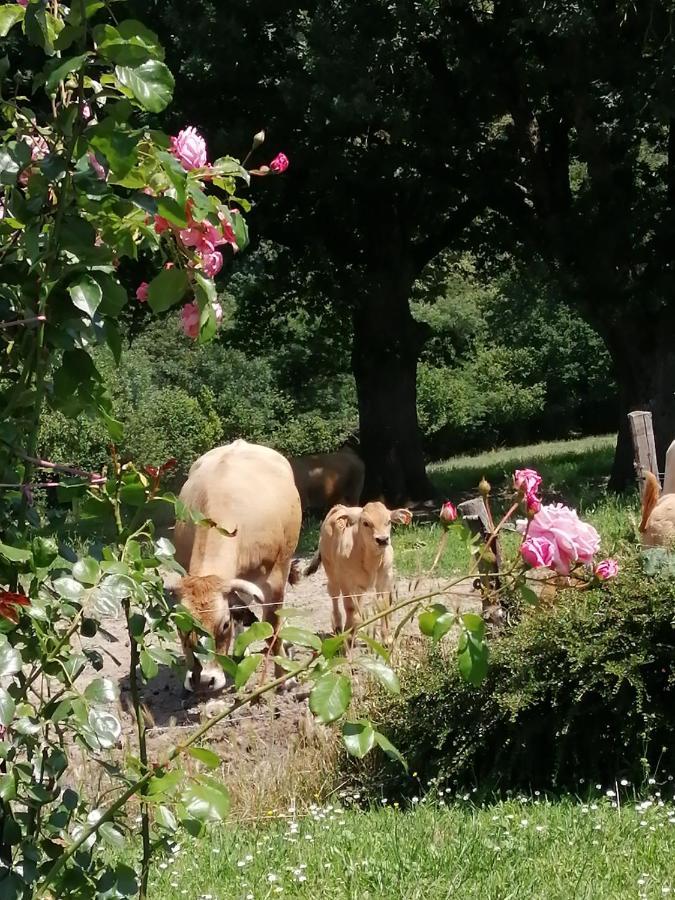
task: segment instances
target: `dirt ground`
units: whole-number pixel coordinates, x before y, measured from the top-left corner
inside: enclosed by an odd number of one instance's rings
[[[208,743],[221,754],[226,768],[234,766],[240,754],[267,756],[274,745],[276,756],[288,752],[291,740],[306,730],[309,717],[305,690],[300,689],[267,698],[264,702],[240,710],[233,719],[215,726],[209,734]],[[167,667],[161,667],[158,675],[143,688],[143,701],[147,713],[149,747],[153,758],[182,739],[193,728],[231,703],[231,695],[227,690],[219,695],[195,695],[186,693],[178,675]],[[133,743],[135,724],[130,710],[128,678],[130,650],[124,623],[118,619],[103,622],[104,630],[92,639],[81,639],[83,647],[104,647],[102,671],[82,676],[80,688],[93,678],[106,676],[118,682],[120,689],[120,716],[123,727],[123,741]],[[285,605],[303,613],[297,624],[304,622],[319,631],[329,633],[331,625],[331,603],[327,595],[324,571],[320,571],[287,590]],[[446,579],[413,579],[398,578],[394,602],[443,589]],[[480,598],[468,582],[440,598],[448,607],[463,611],[481,611]],[[403,631],[409,643],[419,631],[413,620]],[[168,574],[164,582],[170,587],[174,576]],[[403,616],[402,611],[394,620]]]

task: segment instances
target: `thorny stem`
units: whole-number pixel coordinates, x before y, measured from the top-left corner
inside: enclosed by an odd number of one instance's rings
[[[148,761],[146,735],[146,723],[142,708],[138,686],[139,644],[137,638],[132,632],[130,621],[130,604],[128,599],[123,602],[130,644],[130,669],[129,673],[131,697],[136,720],[141,773],[145,776],[148,772]],[[147,782],[140,786],[141,804],[141,826],[143,851],[141,869],[141,880],[139,896],[140,900],[144,900],[147,896],[150,863],[152,854],[150,838],[150,825],[148,805],[145,799],[147,792]]]

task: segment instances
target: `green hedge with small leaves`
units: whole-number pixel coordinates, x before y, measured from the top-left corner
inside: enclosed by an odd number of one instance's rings
[[[438,648],[421,661],[408,662],[400,677],[402,692],[398,698],[376,698],[369,713],[404,756],[415,779],[384,759],[377,768],[360,769],[357,775],[374,794],[419,791],[419,783],[436,779],[457,789],[476,785],[485,790],[566,789],[583,792],[585,783],[613,786],[615,779],[626,778],[636,784],[657,771],[662,778],[675,774],[675,567],[656,564],[652,556],[646,563],[637,557],[624,563],[616,581],[583,593],[571,590],[560,593],[554,607],[528,609],[520,622],[491,641],[488,676],[480,687],[473,687],[460,679],[457,668],[443,648]]]

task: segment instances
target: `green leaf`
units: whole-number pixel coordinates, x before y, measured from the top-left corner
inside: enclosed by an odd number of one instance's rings
[[[398,749],[382,734],[376,731],[375,734],[375,741],[377,744],[390,759],[400,762],[406,771],[408,770],[407,763]]]
[[[148,290],[148,302],[152,310],[157,313],[164,312],[180,301],[185,295],[189,286],[187,274],[183,270],[177,269],[164,270],[149,283]]]
[[[155,812],[155,823],[160,826],[170,831],[173,835],[177,829],[177,822],[175,817],[171,811],[166,806],[160,805]]]
[[[184,206],[180,205],[177,201],[169,197],[160,197],[157,202],[157,214],[161,216],[171,223],[179,228],[186,228],[188,224]]]
[[[91,610],[100,617],[117,618],[121,613],[121,601],[128,598],[134,593],[136,586],[132,579],[125,575],[111,575],[101,583],[91,597]]]
[[[158,776],[153,776],[148,785],[148,792],[149,796],[156,796],[162,794],[170,794],[179,786],[183,779],[183,772],[179,769],[175,769]]]
[[[345,642],[347,638],[347,634],[342,634],[327,638],[322,641],[321,652],[326,659],[332,659],[337,653]]]
[[[461,620],[465,628],[478,640],[480,640],[484,637],[486,628],[484,619],[480,616],[474,613],[466,613],[461,616]]]
[[[389,660],[390,652],[383,644],[364,634],[361,634],[360,637],[366,644],[369,647],[386,662]]]
[[[370,723],[363,720],[353,722],[347,722],[343,725],[342,732],[344,742],[349,754],[358,758],[362,758],[371,750],[375,743],[375,731]]]
[[[100,570],[99,563],[91,557],[87,557],[77,561],[73,567],[72,573],[75,579],[85,585],[95,585],[100,576]]]
[[[266,622],[256,622],[238,635],[235,641],[233,651],[233,656],[242,656],[247,647],[256,642],[268,639],[274,634],[274,629],[270,623]]]
[[[39,537],[33,538],[32,546],[35,565],[38,568],[48,568],[58,555],[58,546],[56,542],[53,538]]]
[[[98,709],[91,709],[88,718],[88,723],[94,734],[100,747],[104,749],[111,749],[115,747],[121,735],[122,730],[119,720],[109,712]]]
[[[249,243],[248,226],[246,220],[242,214],[232,214],[232,224],[238,248],[240,252],[246,249]]]
[[[112,679],[103,677],[95,679],[88,684],[84,692],[84,696],[89,702],[96,703],[113,703],[118,699],[119,693],[118,685]]]
[[[322,643],[319,637],[314,633],[308,630],[293,626],[284,626],[280,632],[280,637],[292,644],[310,648],[315,650],[320,653],[322,649]]]
[[[32,552],[23,549],[12,547],[6,544],[0,543],[0,556],[11,562],[29,562],[32,558]]]
[[[60,82],[64,80],[71,72],[79,71],[87,58],[88,54],[85,53],[65,60],[59,60],[55,66],[49,66],[45,84],[45,88],[48,95],[53,95],[56,91]]]
[[[166,538],[161,538],[156,541],[154,551],[157,558],[161,560],[170,559],[175,555],[175,546]]]
[[[0,151],[0,183],[6,185],[14,185],[21,167],[13,155],[8,149],[2,148]],[[7,7],[0,7],[2,9]]]
[[[99,308],[99,312],[103,315],[115,317],[123,310],[127,303],[128,299],[127,292],[118,281],[106,273],[100,272],[93,272],[92,276],[100,286],[102,293],[102,299]]]
[[[382,685],[391,693],[396,694],[400,693],[400,687],[399,680],[394,671],[381,660],[371,657],[360,657],[356,663],[379,680]]]
[[[475,686],[479,686],[484,679],[488,668],[488,646],[485,640],[477,640],[472,633],[467,631],[463,634],[458,647],[458,661],[460,674],[466,681]]]
[[[99,827],[99,832],[106,843],[114,849],[121,850],[125,848],[126,844],[126,837],[110,822],[105,822]]]
[[[16,782],[13,774],[0,775],[0,799],[7,802],[15,798],[16,794]],[[15,896],[20,899],[23,895],[23,889],[21,892]],[[3,886],[2,880],[0,883],[0,891],[2,890]]]
[[[159,669],[157,662],[155,660],[145,648],[142,648],[140,652],[140,661],[141,669],[146,680],[149,680],[157,676]]]
[[[75,307],[92,317],[100,305],[102,298],[102,291],[100,286],[92,276],[84,274],[76,284],[71,285],[68,289],[70,296]]]
[[[229,811],[229,796],[226,788],[214,779],[202,776],[193,784],[188,787],[183,796],[183,801],[190,816],[202,822],[209,822],[222,821],[226,818]]]
[[[0,686],[0,725],[7,727],[11,722],[13,718],[15,710],[15,702],[5,687]],[[0,646],[0,653],[2,648]]]
[[[432,637],[435,642],[439,640],[452,628],[456,621],[456,617],[454,613],[450,613],[444,605],[440,604],[434,604],[431,608],[420,615],[419,620],[419,624],[421,632],[426,635]]]
[[[146,489],[140,480],[122,486],[119,496],[121,501],[127,505],[134,507],[142,507],[146,501]]]
[[[127,66],[137,66],[151,59],[164,59],[164,54],[156,35],[141,23],[135,20],[125,20],[116,27],[109,25],[98,26],[93,30],[98,50],[102,56],[118,65]]]
[[[205,748],[191,747],[188,751],[191,756],[212,769],[217,768],[221,763],[220,757],[217,754],[210,750]]]
[[[519,585],[519,591],[523,599],[523,601],[529,605],[538,605],[538,597],[535,591],[524,583]]]
[[[61,598],[68,600],[78,602],[82,600],[85,592],[84,586],[70,576],[65,576],[53,581],[53,587]]]
[[[259,667],[263,659],[263,654],[252,654],[242,660],[237,667],[235,678],[235,687],[239,690],[246,684],[254,673]]]
[[[164,110],[171,100],[174,86],[174,78],[166,65],[158,60],[150,60],[135,68],[116,66],[115,74],[120,83],[129,89],[143,108],[150,112],[158,113]]]
[[[17,3],[9,3],[0,7],[0,37],[5,38],[14,25],[23,20],[26,10]]]
[[[129,132],[119,128],[113,120],[108,118],[101,123],[87,129],[90,146],[102,154],[107,161],[110,168],[110,181],[119,182],[131,171],[137,160],[137,153],[139,132]]]
[[[318,679],[310,694],[309,703],[312,713],[322,722],[326,724],[334,721],[342,716],[348,708],[351,701],[352,691],[351,681],[348,677],[334,673],[327,673]]]

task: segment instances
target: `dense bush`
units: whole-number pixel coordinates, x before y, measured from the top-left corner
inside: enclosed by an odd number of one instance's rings
[[[491,446],[498,442],[514,444],[525,440],[530,423],[542,413],[545,405],[546,387],[542,382],[533,383],[532,362],[526,351],[502,347],[478,348],[474,357],[454,369],[421,364],[418,371],[418,406],[420,422],[431,458],[438,458],[462,450]]]
[[[495,790],[563,788],[582,791],[584,781],[612,786],[615,779],[625,777],[635,784],[650,773],[675,774],[675,580],[664,574],[647,578],[638,559],[625,564],[618,579],[598,590],[561,592],[555,607],[530,610],[520,623],[492,641],[489,674],[479,689],[464,683],[442,651],[406,666],[400,698],[383,702],[374,716],[423,782],[437,777],[456,788],[477,784]],[[395,766],[386,765],[367,776],[368,783],[392,797],[392,792],[418,788]]]

